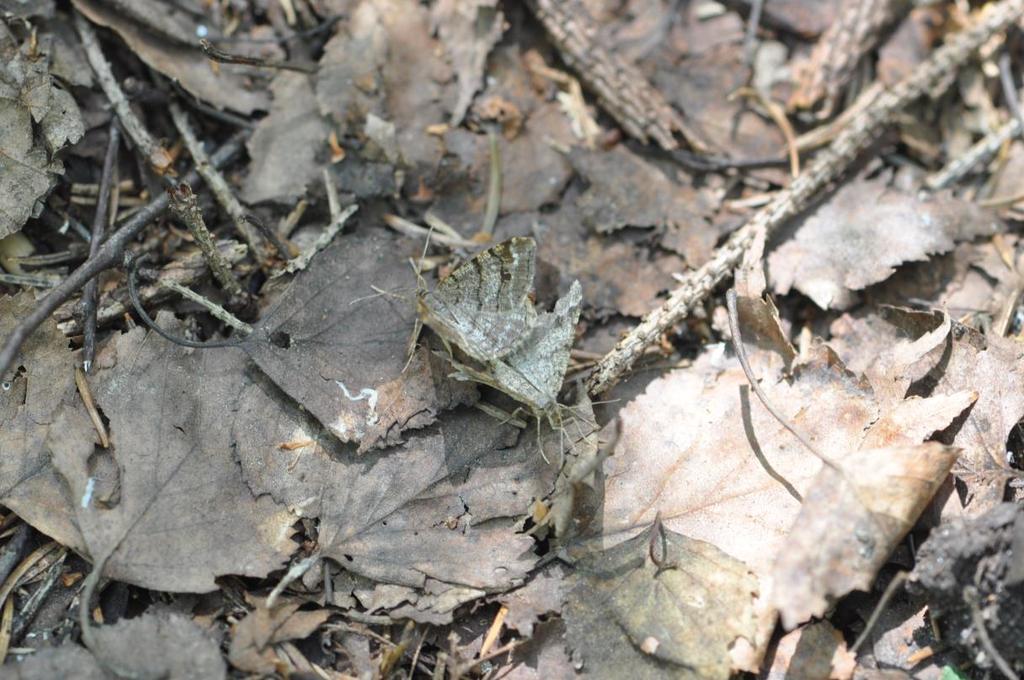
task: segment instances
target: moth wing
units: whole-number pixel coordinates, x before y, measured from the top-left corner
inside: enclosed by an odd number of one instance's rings
[[[466,261],[440,282],[434,291],[422,294],[419,299],[419,309],[422,320],[448,341],[457,345],[473,358],[485,362],[500,358],[518,347],[536,323],[536,313],[529,297],[535,271],[535,241],[531,238],[519,237],[499,244]]]
[[[491,363],[490,371],[495,387],[530,407],[537,413],[546,412],[554,406],[567,369],[582,304],[582,292],[579,282],[575,281],[566,295],[558,301],[553,312],[542,316],[537,322],[529,336],[518,348],[504,357]]]

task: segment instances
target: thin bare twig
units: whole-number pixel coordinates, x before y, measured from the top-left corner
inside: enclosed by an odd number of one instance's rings
[[[834,138],[831,144],[814,158],[787,188],[777,193],[771,202],[757,213],[716,251],[709,262],[691,273],[670,295],[665,303],[645,316],[598,364],[587,383],[588,392],[592,395],[602,394],[615,384],[618,380],[659,336],[684,317],[730,275],[757,234],[763,229],[768,234],[804,209],[813,196],[843,173],[853,160],[874,140],[879,129],[891,122],[898,112],[945,80],[995,33],[1006,28],[1024,12],[1024,0],[1002,0],[982,11],[982,16],[970,26],[952,37],[898,85],[882,94]]]
[[[927,177],[924,182],[925,186],[934,191],[949,187],[969,173],[974,168],[991,157],[1010,140],[1024,133],[1024,115],[1021,111],[1019,97],[1010,72],[1009,56],[1004,53],[999,62],[1001,82],[1006,103],[1011,112],[1011,118],[1005,123],[976,142],[965,152],[952,159],[940,170]],[[1016,201],[1002,197],[979,203],[992,207]]]
[[[317,65],[301,63],[290,61],[274,61],[225,52],[216,47],[208,39],[200,39],[199,44],[200,48],[206,57],[214,62],[243,65],[281,70],[289,70],[309,74],[315,74],[318,70]]]
[[[807,438],[792,425],[784,415],[774,407],[754,374],[749,362],[743,342],[739,325],[736,289],[730,289],[726,295],[729,327],[732,335],[732,341],[737,357],[750,386],[765,408],[773,417],[816,457],[831,468],[838,470],[838,465],[827,456],[819,451]]]
[[[131,258],[128,266],[127,285],[130,299],[136,313],[141,321],[149,328],[168,341],[186,347],[199,349],[236,347],[243,343],[244,338],[225,341],[213,341],[203,342],[195,341],[175,335],[161,328],[145,309],[140,298],[137,285],[138,271],[141,264],[148,259],[148,255]]]
[[[110,204],[111,187],[114,167],[120,143],[120,130],[113,122],[110,126],[108,144],[103,165],[91,234],[89,256],[93,257],[98,252],[105,234]],[[82,366],[85,373],[89,373],[95,354],[98,294],[98,280],[94,278],[86,284],[82,299],[84,323],[83,356]]]
[[[76,367],[75,372],[75,381],[80,395],[100,440],[100,443],[103,448],[109,448],[109,437],[92,395],[84,370]]]
[[[227,325],[247,335],[253,333],[253,328],[248,324],[240,320],[221,306],[187,287],[172,280],[157,280],[157,286],[173,291],[181,296],[198,304],[208,311],[212,316]]]
[[[209,274],[209,268],[201,252],[195,251],[171,262],[159,270],[157,280],[151,285],[144,286],[140,291],[140,298],[147,307],[173,296],[173,291],[163,286],[163,282],[172,282],[186,287],[198,285]],[[100,306],[97,312],[97,324],[102,327],[121,320],[131,307],[126,295],[122,298],[113,294],[100,299]],[[54,312],[58,328],[66,337],[81,334],[81,324],[72,312],[71,304],[65,303]],[[240,242],[232,240],[218,242],[218,248],[230,264],[234,265],[243,260],[248,252],[248,247]]]
[[[489,236],[492,234],[499,215],[502,191],[502,163],[497,130],[494,125],[487,125],[487,131],[490,154],[489,178],[485,213],[480,232]]]
[[[849,649],[850,653],[855,656],[861,645],[865,642],[884,611],[888,603],[898,590],[906,581],[908,577],[908,572],[904,571],[899,571],[889,583],[886,588],[865,625],[865,627],[854,643]]]
[[[162,148],[131,109],[129,101],[114,76],[109,63],[103,53],[96,34],[88,20],[79,13],[74,12],[74,21],[87,57],[101,87],[118,117],[127,135],[157,173],[161,175],[171,166],[172,160],[167,151]]]
[[[1006,105],[1014,119],[1018,122],[1018,126],[1020,130],[1024,130],[1024,112],[1022,112],[1019,102],[1019,95],[1013,78],[1010,54],[1005,50],[1001,55],[998,63],[1000,75],[1000,80]]]
[[[236,228],[250,247],[250,251],[255,260],[262,263],[261,250],[258,236],[250,223],[246,218],[246,212],[231,190],[224,176],[210,164],[208,155],[193,129],[187,113],[175,102],[171,104],[170,111],[172,119],[196,165],[196,169],[219,204],[230,217]],[[281,253],[281,257],[288,257],[287,253]]]
[[[842,10],[839,16],[820,37],[808,59],[797,67],[797,87],[790,99],[790,107],[809,109],[823,99],[823,108],[817,113],[820,118],[830,117],[840,96],[853,77],[863,57],[875,48],[886,29],[910,9],[911,3],[907,0],[858,0],[842,3]]]
[[[243,297],[243,289],[231,270],[229,265],[217,248],[214,239],[206,226],[197,200],[190,187],[183,182],[169,192],[171,212],[186,225],[210,266],[213,275],[223,288],[233,297]]]
[[[763,9],[764,0],[752,0],[744,35],[744,64],[752,71],[757,45],[756,39]]]
[[[11,636],[12,641],[19,640],[33,620],[55,586],[62,572],[67,553],[65,551],[49,568],[44,579],[28,599],[15,617],[12,625]]]
[[[5,283],[18,286],[27,286],[39,288],[51,288],[57,285],[58,279],[41,276],[37,276],[25,274],[11,274],[4,272],[0,272],[0,283]]]
[[[127,246],[141,230],[163,214],[168,209],[169,197],[165,194],[161,194],[126,221],[102,246],[99,251],[53,289],[46,297],[39,301],[35,309],[25,317],[8,337],[0,350],[0,375],[4,375],[9,368],[23,343],[55,310],[90,280],[103,271],[119,264],[122,254]],[[225,165],[239,152],[247,135],[243,130],[230,138],[210,159],[214,165]],[[200,180],[194,171],[185,178],[185,182],[194,183]]]

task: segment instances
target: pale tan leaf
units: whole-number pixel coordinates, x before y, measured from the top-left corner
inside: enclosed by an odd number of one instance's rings
[[[779,611],[787,629],[812,616],[821,616],[832,601],[854,590],[868,590],[892,549],[909,531],[956,461],[959,450],[934,442],[913,446],[900,446],[852,452],[842,459],[840,471],[827,467],[822,468],[808,492],[792,530],[779,551],[773,571],[772,600]]]

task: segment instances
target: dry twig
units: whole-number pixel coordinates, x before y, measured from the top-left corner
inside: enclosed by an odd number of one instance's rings
[[[211,234],[206,226],[196,198],[188,184],[183,183],[169,191],[171,212],[186,225],[210,266],[213,275],[224,289],[233,297],[241,297],[243,293],[242,287],[235,277],[229,265],[219,251]]]
[[[157,173],[161,175],[170,167],[172,160],[167,151],[163,149],[132,110],[129,101],[114,76],[109,63],[104,56],[95,32],[89,22],[80,14],[76,12],[74,16],[75,25],[88,60],[103,91],[117,115],[127,135]]]
[[[126,221],[102,246],[96,254],[84,263],[41,300],[30,314],[24,318],[6,340],[0,350],[0,375],[4,375],[10,366],[24,341],[62,304],[90,280],[103,271],[119,264],[124,250],[140,231],[165,212],[169,204],[169,196],[161,194]],[[246,135],[244,131],[233,136],[212,156],[211,161],[214,165],[225,165],[240,151]],[[199,181],[198,175],[194,171],[184,180],[190,183]]]
[[[598,33],[586,9],[579,0],[529,0],[528,5],[546,30],[567,64],[578,72],[582,80],[596,95],[601,105],[622,127],[629,135],[645,143],[651,138],[664,149],[670,151],[679,148],[674,133],[679,132],[694,150],[708,152],[708,146],[689,126],[682,117],[647,80],[635,66],[624,61],[601,44]]]
[[[882,94],[843,130],[836,137],[829,146],[813,159],[793,182],[730,237],[714,254],[710,261],[690,274],[671,294],[666,302],[651,312],[602,359],[587,382],[590,395],[599,395],[611,388],[651,343],[669,328],[689,314],[693,307],[706,298],[718,284],[728,277],[760,230],[770,234],[774,229],[800,212],[815,194],[842,174],[850,164],[874,139],[880,128],[891,122],[895,114],[942,82],[995,33],[1006,28],[1024,12],[1024,0],[1004,0],[982,11],[982,16],[936,51],[900,84]]]
[[[89,252],[90,257],[95,256],[99,249],[106,231],[114,166],[120,142],[120,131],[116,124],[111,124],[108,143],[98,190],[98,196],[93,220]],[[97,320],[98,286],[98,279],[93,279],[86,284],[82,299],[84,323],[83,357],[82,366],[85,373],[90,371],[95,352]]]
[[[823,107],[818,113],[819,117],[826,118],[830,116],[843,90],[849,83],[863,57],[874,49],[884,30],[907,11],[911,4],[908,0],[846,0],[839,17],[818,40],[810,57],[797,68],[797,87],[790,99],[789,107],[810,109],[823,99]]]

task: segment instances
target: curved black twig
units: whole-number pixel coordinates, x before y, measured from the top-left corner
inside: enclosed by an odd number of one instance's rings
[[[245,340],[197,342],[168,332],[161,328],[148,314],[144,308],[138,293],[137,282],[138,270],[141,263],[149,258],[147,253],[134,258],[126,252],[125,260],[128,268],[127,279],[127,285],[130,299],[136,313],[145,325],[162,337],[175,344],[197,349],[236,347],[241,345]]]
[[[30,314],[25,317],[6,339],[0,350],[0,376],[4,375],[13,362],[22,344],[55,310],[90,280],[101,272],[116,265],[127,244],[143,229],[167,210],[169,199],[166,193],[160,193],[145,207],[123,222],[117,231],[104,242],[99,251],[54,288],[40,301]],[[232,136],[210,159],[215,166],[225,165],[240,151],[248,134],[243,131]],[[189,183],[199,182],[199,175],[194,170],[185,178]]]

